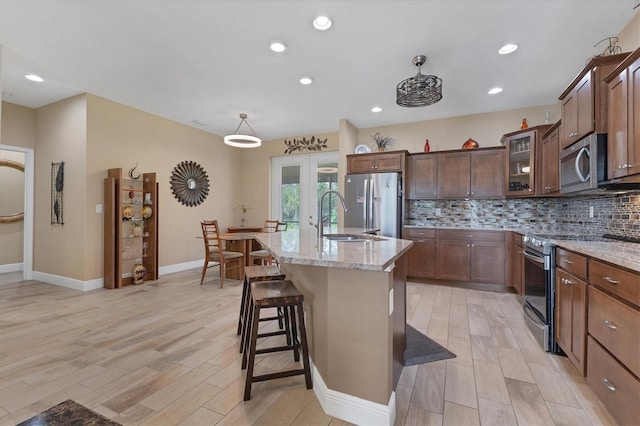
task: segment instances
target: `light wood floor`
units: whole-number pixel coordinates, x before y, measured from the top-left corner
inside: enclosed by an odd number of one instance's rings
[[[0,274],[0,425],[14,425],[68,398],[125,425],[174,425],[252,424],[341,425],[345,423],[324,414],[312,390],[306,390],[302,376],[255,384],[250,402],[242,402],[244,381],[235,332],[241,287],[238,281],[225,281],[225,289],[220,289],[214,273],[210,272],[203,286],[199,285],[199,269],[163,276],[160,280],[118,290],[100,290],[84,293],[35,281],[21,282],[18,274]],[[566,358],[544,353],[526,330],[517,296],[413,283],[408,284],[408,322],[458,355],[453,359],[404,368],[397,392],[397,425],[546,424],[614,424],[613,420]],[[256,373],[291,367],[290,353],[262,355]]]

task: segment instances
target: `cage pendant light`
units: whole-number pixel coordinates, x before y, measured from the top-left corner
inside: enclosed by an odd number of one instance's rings
[[[241,121],[236,129],[233,134],[228,135],[224,137],[224,143],[230,146],[242,148],[255,148],[261,146],[261,139],[256,136],[253,129],[246,120],[248,116],[244,113],[240,115]],[[248,127],[252,134],[246,134],[240,133],[240,129],[243,123]]]
[[[413,58],[413,62],[418,68],[418,72],[416,76],[408,78],[398,83],[396,88],[397,104],[404,107],[420,107],[434,104],[442,99],[442,81],[439,77],[432,75],[425,75],[421,74],[421,66],[426,62],[426,56],[422,55],[418,55]]]

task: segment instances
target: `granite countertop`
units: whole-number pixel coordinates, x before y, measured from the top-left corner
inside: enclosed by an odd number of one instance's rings
[[[371,241],[349,242],[332,241],[326,238],[319,241],[316,236],[316,230],[291,230],[283,232],[255,234],[255,238],[270,250],[271,254],[281,263],[285,263],[373,271],[384,271],[412,246],[413,242],[406,240],[375,236],[379,240]],[[334,233],[361,234],[366,230],[351,228],[341,228]]]

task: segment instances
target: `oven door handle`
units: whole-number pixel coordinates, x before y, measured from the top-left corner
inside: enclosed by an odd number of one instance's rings
[[[536,256],[524,250],[523,253],[525,257],[537,263],[543,264],[544,266],[545,262],[545,261],[543,257]]]

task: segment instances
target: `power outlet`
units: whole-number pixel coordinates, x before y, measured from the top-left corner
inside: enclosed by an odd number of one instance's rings
[[[437,216],[441,216],[441,210],[440,208],[436,208],[435,211],[435,215]]]
[[[594,206],[589,206],[589,216],[590,218],[594,218]]]

